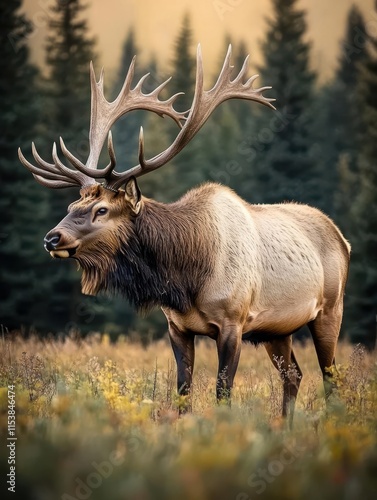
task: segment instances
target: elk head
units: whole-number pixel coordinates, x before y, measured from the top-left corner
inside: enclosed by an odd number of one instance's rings
[[[197,63],[195,92],[191,108],[185,112],[176,111],[173,105],[179,94],[174,95],[164,102],[158,96],[170,78],[149,94],[142,93],[142,85],[149,74],[144,75],[133,89],[131,85],[134,75],[135,57],[131,64],[121,91],[113,102],[108,102],[104,96],[103,83],[103,69],[97,83],[92,63],[90,67],[91,97],[91,119],[89,139],[90,153],[85,165],[68,150],[60,137],[60,144],[63,155],[74,168],[67,167],[58,156],[55,142],[52,149],[52,163],[47,162],[40,157],[33,142],[32,152],[36,165],[31,164],[19,150],[19,157],[22,164],[29,169],[40,184],[52,188],[61,188],[80,186],[80,199],[69,206],[67,216],[45,236],[44,247],[55,258],[76,258],[84,271],[82,285],[84,293],[95,294],[102,287],[107,287],[98,277],[104,275],[104,271],[110,268],[116,252],[132,237],[135,221],[143,210],[144,201],[136,182],[136,178],[161,167],[177,155],[191,140],[204,124],[216,107],[226,100],[237,98],[255,101],[275,109],[271,103],[274,99],[263,97],[262,92],[270,87],[253,89],[252,85],[258,74],[243,82],[248,66],[248,56],[236,78],[231,79],[232,67],[230,63],[231,45],[228,50],[221,72],[213,88],[207,91],[203,90],[203,70],[200,44],[197,51]],[[138,158],[139,164],[122,173],[115,172],[116,160],[110,128],[119,118],[129,112],[137,109],[148,110],[173,119],[181,129],[173,143],[164,151],[150,159],[145,159],[143,129],[140,129]],[[107,136],[110,163],[104,168],[98,169],[99,156]],[[89,279],[97,274],[97,280]]]

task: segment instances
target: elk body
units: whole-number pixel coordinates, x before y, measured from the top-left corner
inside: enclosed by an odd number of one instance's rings
[[[45,247],[54,258],[76,258],[82,269],[82,292],[94,295],[102,291],[121,293],[139,310],[160,306],[167,318],[170,338],[177,364],[177,386],[180,394],[189,395],[194,363],[194,340],[196,335],[206,335],[217,341],[218,359],[217,399],[229,398],[240,355],[242,341],[263,342],[272,361],[280,370],[284,385],[283,415],[293,408],[302,375],[292,348],[292,333],[304,325],[309,325],[324,379],[327,396],[332,391],[331,374],[343,311],[343,297],[348,272],[350,247],[335,224],[316,208],[294,203],[270,205],[250,205],[225,186],[209,183],[190,191],[176,203],[164,204],[142,197],[135,178],[165,164],[185,147],[220,103],[231,98],[249,99],[271,107],[272,100],[264,97],[261,92],[269,87],[252,89],[256,75],[243,84],[247,60],[237,77],[231,80],[230,48],[217,82],[210,91],[204,91],[200,46],[197,57],[197,82],[192,106],[188,113],[179,113],[172,107],[177,95],[164,102],[157,97],[165,83],[149,94],[143,94],[141,87],[146,76],[131,90],[134,61],[118,98],[110,104],[103,96],[103,74],[97,83],[91,66],[92,106],[89,159],[85,165],[72,155],[61,140],[62,152],[76,169],[69,168],[60,161],[54,144],[51,164],[41,159],[33,144],[33,155],[38,166],[30,164],[19,150],[20,160],[41,184],[54,188],[81,186],[81,198],[69,207],[68,214],[45,238]],[[118,118],[129,111],[142,108],[172,117],[182,128],[170,148],[149,160],[145,160],[143,134],[141,129],[139,145],[139,164],[123,173],[115,172],[115,158],[110,129]],[[97,168],[98,158],[107,134],[110,164],[102,169]]]

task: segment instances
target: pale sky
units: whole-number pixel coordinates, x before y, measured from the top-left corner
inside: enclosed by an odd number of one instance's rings
[[[210,72],[225,54],[223,46],[225,33],[229,33],[235,41],[245,40],[253,63],[260,63],[259,41],[263,39],[266,27],[265,18],[271,14],[271,0],[170,0],[166,1],[146,0],[94,0],[85,2],[89,5],[86,13],[91,31],[97,38],[100,60],[108,75],[112,75],[119,61],[123,42],[130,27],[134,28],[139,48],[139,56],[144,63],[154,53],[160,64],[166,68],[172,59],[174,42],[180,29],[184,12],[190,12],[195,45],[200,42],[202,46],[205,67]],[[299,0],[299,6],[307,11],[308,30],[308,39],[312,41],[312,66],[320,72],[322,80],[330,77],[336,65],[340,41],[344,33],[347,12],[353,3],[357,4],[363,12],[371,32],[377,35],[377,15],[373,8],[374,0]],[[32,55],[35,62],[42,64],[48,12],[48,7],[54,0],[24,0],[24,9],[36,26],[36,30],[31,39],[32,45]]]

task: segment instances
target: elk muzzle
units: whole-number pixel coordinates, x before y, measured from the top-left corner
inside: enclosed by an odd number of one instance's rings
[[[72,257],[76,252],[77,246],[73,247],[67,247],[64,240],[65,240],[64,235],[61,231],[54,229],[47,234],[44,239],[44,247],[50,254],[54,258],[65,258]]]

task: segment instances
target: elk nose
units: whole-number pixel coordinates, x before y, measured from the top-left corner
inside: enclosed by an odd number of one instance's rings
[[[44,247],[46,251],[50,251],[54,250],[57,246],[61,238],[61,234],[59,232],[55,232],[53,233],[48,233],[44,239]]]

